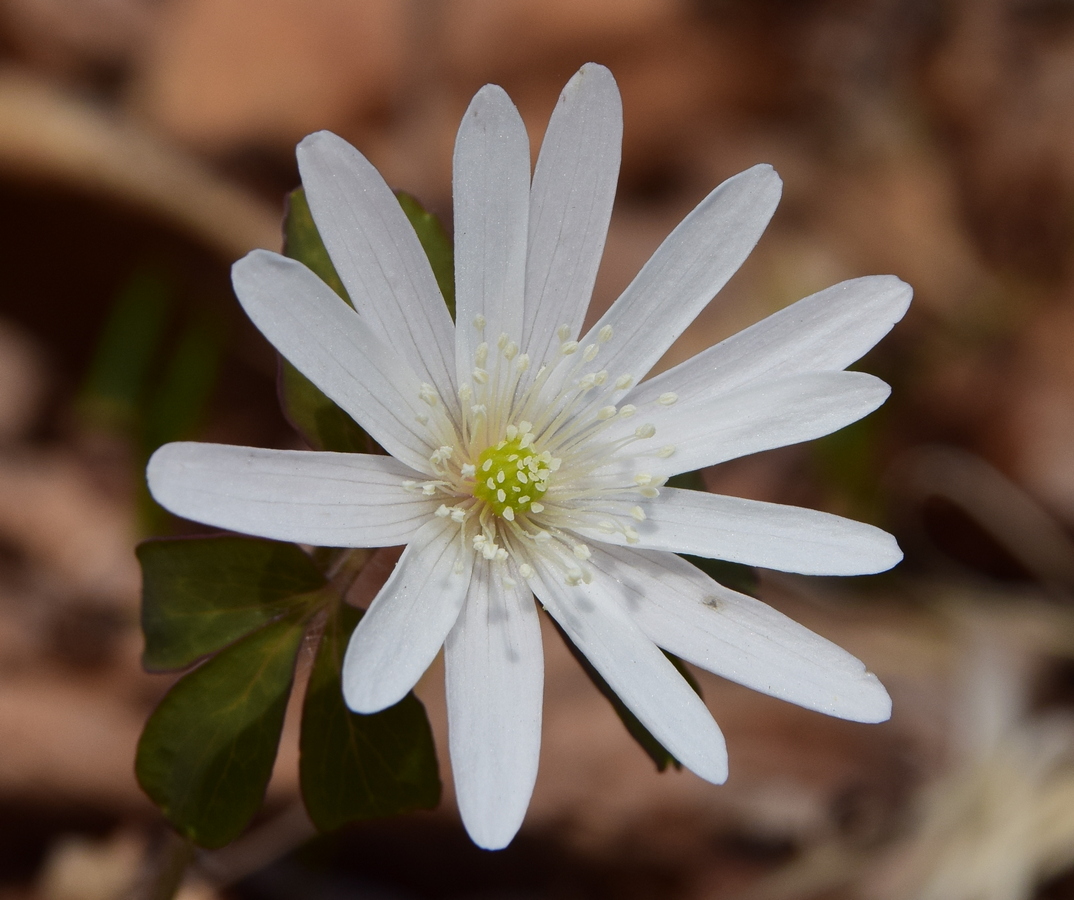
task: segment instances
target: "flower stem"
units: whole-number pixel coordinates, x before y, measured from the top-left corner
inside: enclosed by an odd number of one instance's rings
[[[189,865],[194,860],[195,848],[191,841],[180,836],[169,829],[154,861],[153,870],[134,894],[134,900],[173,900],[178,893]]]

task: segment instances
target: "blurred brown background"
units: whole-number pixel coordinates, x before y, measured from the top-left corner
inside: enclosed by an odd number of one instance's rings
[[[665,359],[666,366],[816,289],[859,274],[895,273],[916,288],[909,317],[860,365],[892,382],[893,400],[866,421],[824,440],[736,461],[704,473],[710,489],[850,514],[894,531],[908,556],[895,574],[863,580],[761,578],[760,596],[861,656],[892,691],[896,714],[881,727],[838,722],[703,676],[705,697],[729,739],[731,781],[717,789],[686,773],[659,775],[551,634],[542,772],[526,825],[511,849],[494,855],[472,849],[458,824],[449,784],[439,812],[357,827],[286,855],[310,835],[296,798],[296,722],[289,722],[264,817],[235,847],[199,858],[184,898],[876,898],[880,900],[1057,900],[1074,896],[1074,9],[1068,0],[259,0],[1,0],[0,27],[0,898],[112,900],[144,889],[165,841],[165,830],[131,774],[136,735],[170,680],[141,673],[136,540],[180,528],[147,501],[140,471],[153,447],[180,436],[270,446],[298,446],[275,406],[275,355],[239,312],[228,285],[228,264],[252,247],[278,248],[283,196],[298,183],[292,147],[307,132],[328,127],[357,145],[389,179],[450,220],[450,152],[458,118],[479,85],[499,82],[520,106],[536,149],[562,84],[586,60],[608,64],[622,87],[626,119],[622,179],[593,312],[610,303],[665,235],[714,184],[756,162],[772,162],[785,180],[784,202],[752,259]],[[444,742],[442,686],[434,669],[419,689]]]

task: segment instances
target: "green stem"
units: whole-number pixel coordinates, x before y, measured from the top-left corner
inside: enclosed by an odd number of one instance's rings
[[[177,894],[185,876],[187,868],[194,858],[195,848],[191,841],[181,837],[169,829],[166,835],[164,844],[157,855],[155,870],[147,881],[142,891],[137,892],[137,900],[173,900]]]

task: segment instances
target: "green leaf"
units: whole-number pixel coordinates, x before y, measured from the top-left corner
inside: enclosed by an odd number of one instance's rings
[[[287,361],[281,358],[278,382],[278,391],[283,412],[292,426],[313,449],[343,452],[370,452],[370,442],[363,429],[348,415]],[[349,297],[332,263],[316,228],[302,188],[298,188],[289,195],[284,227],[284,253],[309,267],[349,304]]]
[[[429,261],[441,293],[453,319],[455,315],[454,268],[453,246],[450,238],[438,218],[424,208],[416,198],[403,191],[397,191],[396,196],[416,233]]]
[[[278,393],[283,411],[289,422],[311,447],[317,450],[368,453],[371,448],[371,441],[359,425],[288,362],[281,357],[278,380]]]
[[[659,771],[663,772],[670,764],[677,769],[681,769],[681,764],[652,734],[630,710],[585,656],[569,638],[555,619],[549,616],[566,645],[600,693],[607,699],[629,733],[653,761]],[[701,695],[700,686],[692,674],[681,660],[666,651],[662,651],[697,694]]]
[[[288,195],[284,224],[284,254],[305,264],[350,305],[350,298],[340,279],[316,228],[303,188],[299,187]]]
[[[309,557],[293,544],[234,536],[201,537],[144,541],[136,550],[143,572],[142,624],[146,640],[143,662],[147,669],[158,670],[184,668],[297,607],[307,608],[314,599],[311,595],[325,586],[325,579]]]
[[[351,633],[362,615],[360,611],[341,603],[329,618],[311,674],[304,706],[301,734],[300,777],[304,801],[311,819],[321,831],[333,830],[348,822],[435,807],[439,801],[441,787],[431,730],[422,704],[411,694],[391,708],[369,716],[351,713],[344,704],[340,681],[343,656]]]
[[[372,452],[375,446],[357,423],[287,361],[281,359],[278,390],[283,412],[296,431],[315,449],[342,452]],[[304,263],[349,303],[350,299],[333,265],[314,223],[303,189],[299,188],[290,193],[284,228],[284,254]],[[440,222],[411,196],[400,192],[397,196],[425,251],[449,310],[454,314],[454,277],[452,244]]]
[[[117,296],[98,341],[86,380],[80,392],[79,403],[82,412],[94,422],[112,427],[129,427],[137,419],[173,308],[175,289],[172,280],[165,271],[146,265],[136,271]]]
[[[305,618],[294,614],[266,626],[223,651],[178,681],[151,715],[138,744],[135,769],[140,786],[161,809],[168,821],[185,837],[204,847],[217,848],[230,842],[240,834],[260,807],[275,761],[297,654],[305,629]]]

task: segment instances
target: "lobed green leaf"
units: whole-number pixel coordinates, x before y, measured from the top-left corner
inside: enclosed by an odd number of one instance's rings
[[[432,213],[425,209],[415,197],[403,191],[396,191],[396,197],[415,231],[428,259],[441,294],[453,319],[455,312],[454,264],[453,246],[450,238],[439,219]]]
[[[276,756],[297,655],[307,623],[304,616],[290,615],[266,626],[228,648],[179,680],[149,718],[138,745],[135,767],[138,782],[180,834],[203,847],[216,848],[231,842],[243,831],[261,805]]]
[[[411,693],[392,708],[370,715],[359,715],[345,708],[340,684],[340,673],[347,644],[362,612],[341,603],[328,618],[307,689],[301,729],[300,779],[304,801],[311,819],[322,832],[335,829],[349,822],[435,807],[439,801],[441,789],[436,753],[431,731],[422,703]]]
[[[183,669],[201,658],[215,652],[290,611],[308,608],[325,584],[325,579],[308,555],[294,544],[236,536],[147,540],[136,549],[143,571],[142,624],[146,641],[143,663],[148,670]]]

